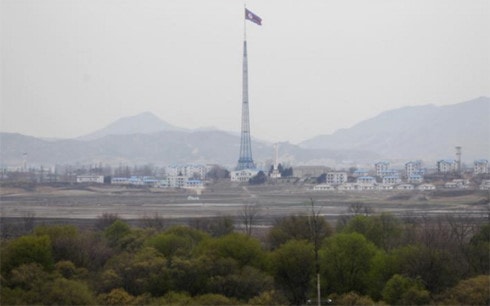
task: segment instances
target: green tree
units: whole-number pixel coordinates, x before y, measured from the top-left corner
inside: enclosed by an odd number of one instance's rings
[[[330,301],[335,305],[353,305],[351,306],[358,305],[376,305],[376,303],[368,296],[359,295],[358,293],[354,292],[350,291],[352,292],[345,293],[340,295],[335,293],[330,295],[329,296]]]
[[[369,281],[368,273],[372,264],[372,260],[378,251],[375,245],[359,233],[341,233],[326,239],[325,243],[320,252],[322,274],[326,282],[327,292],[334,292],[340,294],[355,291],[362,294],[366,293]]]
[[[68,260],[72,261],[79,257],[81,252],[85,250],[80,249],[79,236],[78,230],[75,226],[71,225],[55,225],[53,226],[40,226],[36,227],[34,231],[35,235],[40,236],[47,235],[50,239],[52,247],[52,251],[53,257],[55,262],[62,260]]]
[[[129,225],[121,220],[117,219],[109,226],[104,230],[104,234],[109,243],[110,246],[114,247],[118,246],[124,237],[128,235],[131,231],[131,229]]]
[[[64,278],[57,278],[52,282],[48,283],[43,286],[40,291],[41,300],[32,302],[36,304],[40,303],[48,305],[92,305],[96,304],[96,300],[90,288],[83,282],[75,280],[68,280]]]
[[[2,265],[2,274],[6,275],[9,272],[14,268],[26,263],[37,263],[47,270],[52,270],[54,266],[54,262],[52,254],[52,247],[50,239],[47,235],[39,236],[29,235],[20,237],[10,242],[6,247],[1,257]]]
[[[315,232],[312,232],[311,227],[311,217],[306,215],[294,215],[276,220],[268,235],[268,239],[271,249],[275,249],[289,240],[295,239],[296,240],[305,240],[314,243],[315,237],[320,241],[332,234],[332,230],[331,227],[325,219],[321,217],[316,219]]]
[[[391,305],[427,305],[430,301],[430,293],[425,289],[423,285],[419,280],[415,280],[398,274],[395,274],[386,284],[386,285],[382,292],[383,300]]]
[[[100,279],[102,285],[104,285],[104,290],[109,290],[116,289],[120,287],[132,295],[136,296],[147,292],[154,296],[160,296],[169,291],[171,287],[170,273],[167,267],[167,261],[158,251],[153,248],[147,247],[135,252],[124,252],[112,258],[106,265],[105,270]]]
[[[259,171],[256,175],[249,179],[249,184],[252,185],[260,185],[265,183],[267,179],[267,177],[263,171]]]
[[[397,267],[397,273],[415,279],[420,279],[428,290],[433,293],[439,292],[455,284],[458,279],[458,275],[453,271],[457,271],[457,264],[448,252],[441,250],[433,249],[423,246],[412,245],[393,250],[390,254],[390,256]]]
[[[490,305],[490,275],[480,275],[469,279],[462,280],[455,286],[445,291],[440,298],[440,302],[447,305]]]
[[[356,215],[349,221],[343,229],[343,232],[348,233],[356,232],[365,236],[368,240],[372,242],[378,247],[387,251],[393,248],[399,244],[399,241],[402,234],[402,228],[400,220],[399,220],[389,213],[382,213],[381,215],[375,216]]]
[[[125,289],[118,288],[110,291],[109,293],[105,294],[100,294],[97,298],[100,303],[104,305],[131,305],[135,298],[124,290]]]
[[[477,234],[472,237],[469,246],[469,259],[471,268],[473,273],[478,274],[485,274],[490,275],[490,224],[485,224],[480,230]]]
[[[310,243],[304,240],[291,240],[279,246],[271,255],[271,261],[272,269],[275,281],[282,289],[285,295],[291,304],[298,305],[305,303],[309,292],[311,288],[311,282],[314,274],[315,262],[314,246]]]
[[[198,253],[214,258],[218,258],[222,257],[227,258],[231,258],[237,261],[240,267],[248,265],[261,268],[264,264],[265,260],[265,254],[258,240],[247,235],[239,233],[234,233],[214,239],[205,240],[197,249]]]

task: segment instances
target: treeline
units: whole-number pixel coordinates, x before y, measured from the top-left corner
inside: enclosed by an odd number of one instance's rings
[[[160,222],[149,222],[146,227],[132,227],[116,216],[103,216],[94,230],[82,230],[72,225],[38,226],[30,234],[1,241],[1,305],[30,304],[63,305],[286,305],[316,304],[317,282],[319,278],[322,302],[334,305],[368,305],[379,304],[402,305],[490,305],[490,224],[461,216],[438,218],[417,217],[400,219],[388,214],[370,215],[367,210],[358,207],[352,215],[341,218],[334,229],[312,206],[311,213],[278,219],[265,236],[260,239],[235,231],[231,219],[224,218],[206,226],[196,223],[192,226],[174,226],[167,228]]]

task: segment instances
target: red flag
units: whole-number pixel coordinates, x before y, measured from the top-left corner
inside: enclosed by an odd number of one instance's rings
[[[261,25],[262,19],[249,10],[245,8],[245,19],[249,20],[259,25]]]

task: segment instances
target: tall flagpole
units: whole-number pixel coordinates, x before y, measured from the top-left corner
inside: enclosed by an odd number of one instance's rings
[[[244,41],[246,41],[246,20],[245,15],[243,21],[244,19]],[[246,4],[244,1],[244,12],[246,12]]]
[[[246,30],[246,18],[245,14],[246,10],[246,6],[245,8],[243,17],[244,19],[244,35],[243,50],[242,85],[242,113],[241,132],[240,151],[238,163],[236,170],[251,169],[255,169],[255,165],[253,161],[252,154],[251,146],[250,125],[249,110],[248,91],[248,64],[247,53]]]

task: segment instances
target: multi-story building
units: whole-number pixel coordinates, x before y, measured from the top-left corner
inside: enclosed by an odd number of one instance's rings
[[[326,184],[339,185],[347,182],[348,178],[348,176],[346,172],[328,172],[326,175]]]
[[[384,176],[382,179],[382,184],[385,185],[393,185],[401,183],[401,178],[400,180],[399,176]]]
[[[378,173],[377,175],[382,178],[389,176],[390,177],[399,177],[400,175],[398,170],[390,169],[386,169],[388,170],[383,170]]]
[[[488,171],[488,160],[482,159],[480,160],[478,160],[474,161],[474,175],[490,173]]]
[[[186,164],[184,165],[171,165],[166,167],[166,172],[167,176],[184,176],[189,178],[200,179],[204,179],[207,171],[207,167],[203,165],[195,164]]]
[[[419,184],[423,182],[423,176],[422,176],[418,174],[412,174],[407,178],[407,182],[413,184]]]
[[[378,177],[382,177],[382,172],[388,170],[390,166],[390,163],[386,161],[382,161],[375,163],[375,165],[376,174]]]
[[[352,176],[358,178],[356,177],[368,176],[369,172],[368,170],[362,169],[359,169],[355,170],[352,174]]]
[[[422,167],[422,163],[419,159],[418,161],[410,161],[405,164],[405,173],[407,178],[413,175],[419,175],[423,176],[425,174],[425,170]]]
[[[365,177],[361,177],[357,178],[357,184],[362,185],[375,185],[376,181],[377,180],[373,177],[369,176],[363,176]]]
[[[437,169],[439,173],[448,173],[457,171],[457,162],[453,160],[439,160],[437,163]]]

